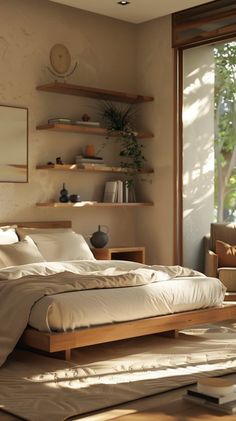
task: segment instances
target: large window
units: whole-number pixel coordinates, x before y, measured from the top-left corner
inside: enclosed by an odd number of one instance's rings
[[[235,74],[236,4],[235,0],[215,0],[202,5],[172,14],[172,44],[175,49],[176,65],[176,135],[175,139],[176,151],[175,172],[176,176],[175,193],[176,213],[175,236],[175,262],[203,270],[204,257],[203,244],[203,235],[209,233],[211,221],[236,221],[236,194],[235,105]]]
[[[214,144],[215,156],[215,183],[214,187],[215,193],[215,220],[218,222],[225,222],[236,221],[236,42],[233,41],[220,44],[214,46],[215,72],[215,113],[214,117],[215,123],[215,140]]]

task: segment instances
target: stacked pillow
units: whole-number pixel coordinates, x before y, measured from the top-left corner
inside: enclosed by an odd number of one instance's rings
[[[19,239],[16,232],[16,225],[11,225],[13,226],[4,226],[0,227],[0,244],[10,244],[15,243],[19,241]]]
[[[72,229],[62,228],[49,229],[39,228],[19,228],[16,226],[6,226],[0,228],[0,268],[49,261],[87,260],[95,260],[95,259],[88,245],[82,235],[75,233]]]
[[[23,264],[43,262],[45,260],[37,248],[33,241],[29,239],[24,241],[20,242],[18,236],[16,232],[16,226],[6,226],[0,228],[0,268],[4,268],[10,266],[23,265]]]
[[[31,228],[17,228],[17,232],[21,240],[29,238],[33,240],[42,255],[46,261],[57,261],[80,260],[95,260],[94,256],[85,240],[81,234],[75,233],[72,229],[66,228],[51,229]]]

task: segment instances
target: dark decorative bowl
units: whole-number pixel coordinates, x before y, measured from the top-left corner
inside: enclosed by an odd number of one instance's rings
[[[71,195],[70,196],[70,200],[72,203],[76,203],[81,201],[80,196],[81,195],[73,194]]]

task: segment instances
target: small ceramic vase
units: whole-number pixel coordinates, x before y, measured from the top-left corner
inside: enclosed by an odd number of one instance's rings
[[[106,232],[101,231],[101,225],[98,225],[98,231],[94,232],[91,237],[90,240],[91,243],[93,247],[97,248],[101,248],[105,246],[108,242],[108,236]]]
[[[59,201],[65,203],[69,201],[69,196],[68,191],[65,186],[65,183],[63,183],[63,187],[61,191],[60,190],[60,194]]]

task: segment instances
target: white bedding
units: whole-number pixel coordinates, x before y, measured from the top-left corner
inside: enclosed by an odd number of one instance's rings
[[[156,316],[220,305],[222,302],[222,288],[217,280],[200,277],[184,278],[154,283],[142,286],[110,289],[92,290],[68,292],[64,294],[51,295],[43,298],[32,307],[29,322],[30,326],[42,331],[65,331],[78,328],[92,326]]]
[[[93,268],[107,269],[115,267],[119,270],[130,270],[142,267],[159,270],[160,276],[159,281],[145,285],[123,288],[76,291],[47,296],[43,297],[40,301],[36,302],[31,311],[29,325],[41,331],[66,331],[79,328],[138,319],[209,307],[214,306],[219,306],[222,302],[224,294],[224,288],[218,279],[208,278],[198,272],[190,271],[181,273],[182,268],[176,267],[146,266],[131,262],[115,261],[110,262],[106,261],[101,261],[92,265]],[[190,276],[182,276],[185,273]],[[91,264],[89,268],[91,271]]]

